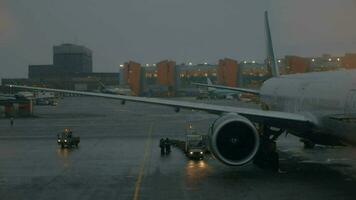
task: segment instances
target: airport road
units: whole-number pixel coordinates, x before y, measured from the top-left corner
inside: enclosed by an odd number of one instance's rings
[[[278,145],[281,153],[280,160],[283,173],[276,173],[260,169],[251,164],[241,167],[232,167],[226,166],[213,159],[196,162],[187,160],[180,150],[174,148],[171,155],[162,157],[159,152],[158,142],[161,137],[183,139],[186,126],[189,122],[200,132],[207,132],[208,126],[216,116],[203,113],[188,111],[174,112],[172,108],[133,103],[128,102],[123,106],[118,101],[84,97],[71,97],[63,99],[57,107],[35,107],[37,118],[15,119],[15,127],[10,127],[8,119],[0,119],[0,199],[155,199],[286,199],[356,199],[356,151],[351,148],[318,147],[312,150],[303,150],[297,138],[290,136],[282,136]],[[65,128],[72,128],[73,134],[81,136],[81,142],[78,149],[62,150],[56,145],[56,134]],[[218,99],[215,103],[227,104]],[[231,100],[229,104],[239,104]]]

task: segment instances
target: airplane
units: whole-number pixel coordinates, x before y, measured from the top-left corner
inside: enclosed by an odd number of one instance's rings
[[[110,94],[127,95],[131,95],[132,92],[131,89],[125,88],[110,88],[108,87],[103,83],[99,80],[95,78],[95,80],[99,83],[101,88],[100,91],[102,93]]]
[[[259,95],[259,90],[250,89],[246,88],[230,87],[231,86],[218,85],[212,84],[212,83],[210,79],[208,79],[207,84],[201,83],[191,83],[194,85],[205,87],[209,88],[208,89],[208,91],[214,91],[214,89],[219,89],[220,94],[221,93],[226,92],[226,93],[230,92],[235,91],[235,93],[241,92],[245,93],[256,94],[254,95]]]
[[[194,85],[207,87],[208,88],[207,90],[208,94],[207,92],[209,98],[220,98],[233,99],[233,96],[238,94],[242,92],[238,91],[236,91],[223,89],[212,87],[209,86],[215,86],[209,78],[207,76],[207,84],[195,83],[191,83]]]
[[[249,90],[260,96],[264,109],[257,109],[189,102],[151,98],[116,95],[45,88],[13,85],[8,85],[11,87],[34,90],[39,90],[68,93],[107,98],[121,100],[122,105],[129,101],[153,104],[173,107],[177,113],[182,109],[198,110],[219,115],[211,125],[208,134],[210,150],[214,156],[224,164],[235,166],[244,165],[252,161],[259,166],[264,166],[267,162],[273,169],[278,169],[278,155],[276,147],[276,142],[279,136],[285,132],[310,140],[316,144],[340,146],[349,145],[356,147],[356,70],[323,72],[280,76],[275,62],[267,10],[265,16],[265,21],[268,53],[267,60],[272,77],[264,82],[260,90]]]

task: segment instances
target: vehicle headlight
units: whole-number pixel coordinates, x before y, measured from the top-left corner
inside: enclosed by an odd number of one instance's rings
[[[203,153],[204,152],[200,152],[201,156]]]
[[[67,140],[64,140],[64,142],[67,142]]]
[[[59,142],[62,140],[58,139],[58,143]]]
[[[194,152],[190,152],[191,156],[193,153]]]

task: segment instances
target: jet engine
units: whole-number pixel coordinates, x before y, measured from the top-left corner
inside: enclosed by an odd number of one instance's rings
[[[238,166],[243,165],[247,163],[253,159],[257,152],[259,147],[259,135],[256,128],[251,121],[244,117],[240,115],[234,114],[233,113],[224,115],[216,120],[215,121],[210,128],[210,148],[215,157],[225,164],[230,165]]]

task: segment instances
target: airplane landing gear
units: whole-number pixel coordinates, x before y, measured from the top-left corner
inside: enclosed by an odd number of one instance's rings
[[[300,140],[304,145],[304,149],[313,149],[315,147],[315,143],[314,143],[311,141],[307,139],[300,139]]]
[[[274,171],[278,171],[279,169],[279,155],[277,151],[276,150],[276,143],[275,141],[263,140],[265,141],[261,141],[260,147],[253,162],[256,165],[261,168],[266,169],[270,169]]]
[[[277,151],[276,143],[276,139],[284,132],[284,130],[274,131],[269,128],[271,127],[262,126],[260,131],[261,135],[260,147],[257,153],[253,162],[256,165],[261,168],[266,169],[270,169],[274,171],[279,171],[279,155]]]

